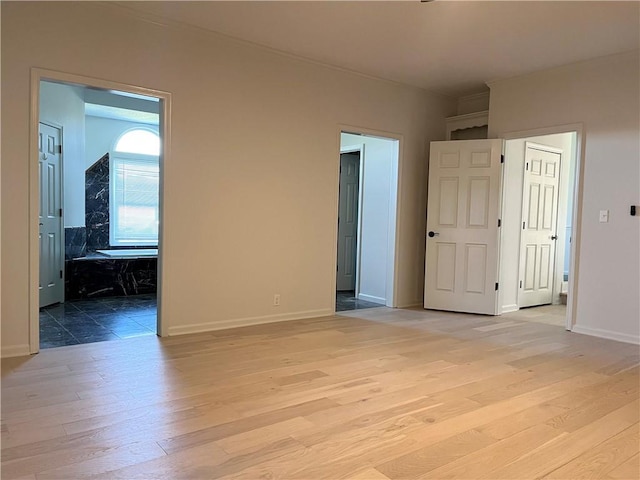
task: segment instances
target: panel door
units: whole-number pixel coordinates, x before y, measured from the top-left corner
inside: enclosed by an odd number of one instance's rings
[[[555,256],[557,236],[556,231],[561,152],[542,149],[546,147],[527,142],[525,154],[525,166],[523,190],[523,200],[522,229],[520,255],[520,284],[518,302],[519,308],[552,303]]]
[[[359,153],[347,153],[340,156],[340,184],[339,203],[338,236],[337,285],[337,291],[354,291],[356,283],[357,251],[358,210],[359,190]]]
[[[39,250],[40,255],[39,266],[39,299],[41,307],[64,301],[64,286],[63,273],[64,257],[63,253],[62,198],[61,154],[59,149],[61,144],[61,133],[59,129],[40,122],[39,129]]]
[[[424,308],[493,315],[497,313],[497,297],[499,233],[498,222],[502,171],[501,160],[503,141],[499,139],[438,142],[431,142],[429,169],[424,307]]]

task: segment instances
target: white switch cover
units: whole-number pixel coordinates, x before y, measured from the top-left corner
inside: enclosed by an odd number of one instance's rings
[[[599,217],[599,222],[602,223],[607,223],[609,219],[609,211],[607,210],[600,210]]]

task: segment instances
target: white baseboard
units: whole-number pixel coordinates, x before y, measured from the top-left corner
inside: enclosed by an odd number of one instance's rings
[[[511,305],[506,305],[502,306],[501,311],[501,313],[508,313],[520,310],[517,304],[509,304]]]
[[[400,305],[399,304],[397,308],[406,309],[414,308],[421,307],[419,308],[424,308],[423,302],[421,301],[415,301],[415,302],[407,304]]]
[[[250,317],[212,322],[169,327],[167,335],[171,336],[212,331],[241,327],[255,325],[302,319],[329,316],[335,315],[331,309],[321,309],[319,310],[313,310],[283,314],[254,317]]]
[[[382,306],[386,305],[386,299],[381,297],[378,297],[361,293],[360,292],[357,296],[358,299],[375,303],[378,303],[382,305]]]
[[[586,327],[578,325],[574,325],[571,330],[572,332],[582,334],[628,343],[635,344],[640,344],[640,337],[632,335],[596,328]]]
[[[27,343],[22,345],[18,345],[3,347],[0,350],[0,357],[3,358],[15,357],[22,356],[26,356],[30,355],[30,347]]]

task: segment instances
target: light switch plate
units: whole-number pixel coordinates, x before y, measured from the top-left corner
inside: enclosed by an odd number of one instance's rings
[[[600,210],[599,217],[600,224],[601,223],[607,223],[609,219],[609,211],[607,210]]]

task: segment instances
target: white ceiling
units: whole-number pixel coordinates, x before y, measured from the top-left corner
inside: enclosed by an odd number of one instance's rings
[[[85,103],[85,115],[90,116],[105,118],[152,125],[159,126],[159,114],[108,106],[89,103]]]
[[[181,22],[320,62],[454,96],[485,91],[485,82],[620,52],[634,50],[640,48],[640,2],[568,1],[437,1],[426,3],[410,1],[350,2],[209,1],[199,2],[180,1],[166,2],[120,2],[121,6]]]

